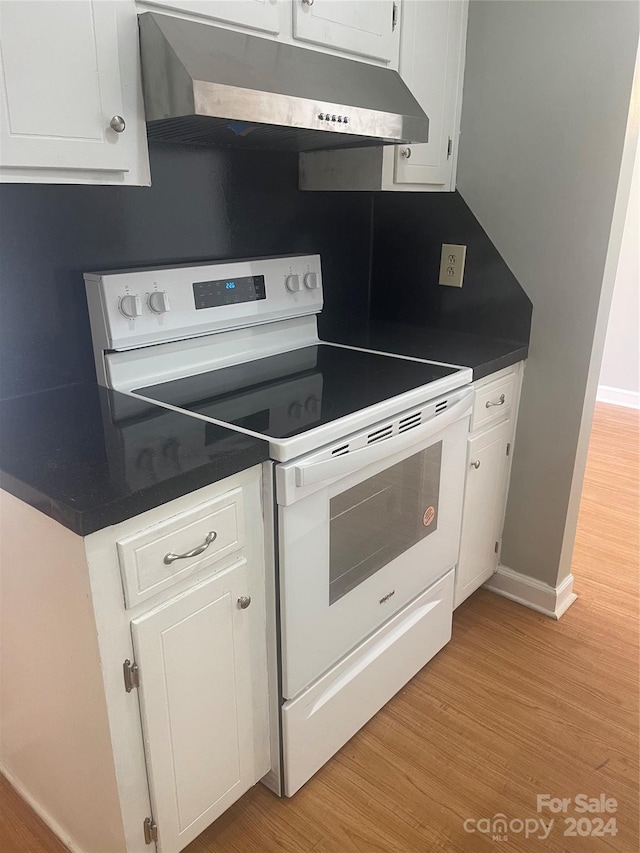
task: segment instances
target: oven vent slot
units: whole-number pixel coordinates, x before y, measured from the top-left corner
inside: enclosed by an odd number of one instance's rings
[[[367,444],[371,444],[391,437],[393,430],[393,423],[379,429],[368,434],[367,439]]]
[[[335,448],[331,452],[331,456],[338,456],[346,454],[349,452],[349,443]]]
[[[437,415],[441,413],[447,409],[448,405],[448,400],[444,400],[437,404],[435,408],[435,414]]]
[[[420,425],[422,418],[422,412],[420,411],[401,419],[400,418],[398,431],[401,432],[407,431],[411,429]]]

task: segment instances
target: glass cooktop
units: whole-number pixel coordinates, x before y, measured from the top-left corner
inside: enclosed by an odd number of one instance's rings
[[[313,428],[338,419],[457,372],[458,368],[416,361],[324,344],[318,344],[257,360],[139,389],[133,392],[149,399],[259,433],[270,438],[285,438],[295,436]]]

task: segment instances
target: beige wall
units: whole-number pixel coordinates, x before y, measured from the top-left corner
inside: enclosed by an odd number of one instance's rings
[[[613,282],[615,239],[608,254],[620,172],[638,38],[638,4],[621,0],[562,2],[558,0],[471,0],[470,8],[457,187],[532,300],[534,308],[529,362],[525,375],[501,561],[516,571],[554,585],[569,571],[590,417],[597,380],[592,364],[600,359],[604,336],[603,312],[608,312]],[[617,205],[626,208],[631,171],[622,182]]]
[[[640,151],[636,149],[635,162],[630,199],[625,222],[621,251],[617,270],[599,383],[599,398],[640,408]]]

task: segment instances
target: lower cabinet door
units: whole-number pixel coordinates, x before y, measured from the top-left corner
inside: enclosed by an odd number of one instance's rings
[[[132,632],[140,682],[139,688],[146,757],[153,813],[158,833],[158,850],[168,853],[181,850],[256,782],[255,773],[250,646],[252,607],[241,607],[249,593],[247,562],[241,561],[146,614],[132,621]]]
[[[455,600],[456,607],[492,575],[498,564],[498,543],[500,539],[506,495],[507,477],[507,447],[512,423],[507,420],[468,440],[467,471],[463,509],[462,529],[459,559],[456,571]]]

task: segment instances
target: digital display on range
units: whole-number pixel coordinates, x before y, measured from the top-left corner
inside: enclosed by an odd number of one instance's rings
[[[265,283],[264,275],[255,276],[239,277],[193,283],[193,290],[196,310],[261,300],[266,298]]]

